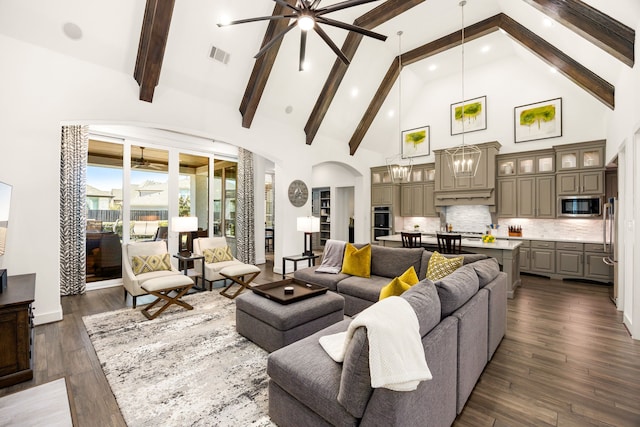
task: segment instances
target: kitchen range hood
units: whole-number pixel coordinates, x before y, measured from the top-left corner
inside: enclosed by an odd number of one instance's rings
[[[434,150],[436,167],[435,200],[436,211],[445,206],[468,205],[488,205],[491,212],[495,212],[496,198],[496,156],[501,145],[496,141],[476,145],[481,151],[481,156],[478,164],[478,168],[475,176],[466,178],[455,178],[449,167],[446,158],[445,150]]]

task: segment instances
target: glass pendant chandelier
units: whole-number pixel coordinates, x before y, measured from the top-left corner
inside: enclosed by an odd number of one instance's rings
[[[386,159],[386,162],[390,178],[393,183],[404,183],[409,182],[412,169],[412,158],[404,159],[402,156],[402,146],[401,111],[402,82],[401,78],[402,70],[402,54],[401,37],[403,33],[402,31],[397,31],[399,48],[398,61],[398,65],[399,69],[398,74],[398,134],[400,138],[400,153],[392,157]]]
[[[481,151],[477,146],[471,145],[465,145],[465,108],[468,107],[464,104],[465,94],[465,81],[464,50],[465,27],[464,26],[464,7],[467,3],[466,0],[459,1],[462,13],[462,38],[461,42],[462,58],[462,101],[461,112],[462,134],[462,144],[454,148],[445,150],[445,154],[450,170],[455,178],[470,178],[475,176],[481,155]]]

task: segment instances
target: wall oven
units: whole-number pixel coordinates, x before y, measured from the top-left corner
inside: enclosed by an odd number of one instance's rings
[[[374,206],[372,209],[372,241],[376,241],[378,237],[392,235],[393,233],[393,217],[392,208],[389,206]]]
[[[562,196],[558,198],[558,216],[575,217],[596,217],[602,215],[602,197],[598,196]]]

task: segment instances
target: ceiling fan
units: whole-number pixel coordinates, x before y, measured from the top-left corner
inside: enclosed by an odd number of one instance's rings
[[[302,72],[305,59],[307,31],[313,29],[347,66],[350,62],[347,57],[329,37],[319,24],[323,24],[340,28],[357,33],[383,41],[387,40],[386,36],[361,27],[325,17],[326,14],[378,0],[348,0],[325,7],[320,7],[321,0],[296,0],[295,6],[290,4],[285,0],[272,0],[282,6],[291,10],[291,14],[266,16],[233,21],[228,23],[222,23],[216,24],[220,27],[225,26],[267,20],[294,19],[289,26],[266,43],[254,58],[260,57],[296,26],[300,27],[301,31],[299,68]]]
[[[141,153],[140,158],[132,158],[131,162],[132,168],[162,170],[167,170],[167,165],[161,163],[157,163],[151,162],[144,158],[144,147],[140,147]]]

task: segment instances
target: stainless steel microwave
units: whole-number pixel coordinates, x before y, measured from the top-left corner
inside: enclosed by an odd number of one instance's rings
[[[558,216],[577,217],[594,217],[601,216],[602,212],[602,196],[562,196],[558,198]]]

